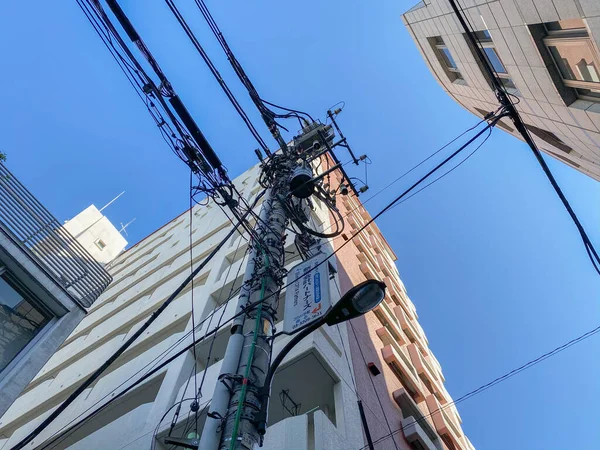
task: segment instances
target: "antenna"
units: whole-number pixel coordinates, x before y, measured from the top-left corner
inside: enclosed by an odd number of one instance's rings
[[[126,192],[124,191],[122,192],[114,198],[112,200],[99,210],[101,212],[114,202]]]
[[[126,224],[124,226],[122,222],[121,223],[121,228],[119,231],[120,233],[124,233],[128,238],[128,235],[126,231],[126,228],[136,220],[136,217]]]

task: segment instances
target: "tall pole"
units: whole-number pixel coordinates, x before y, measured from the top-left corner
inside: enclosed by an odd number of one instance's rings
[[[250,450],[262,443],[262,435],[259,431],[259,425],[264,426],[264,413],[268,406],[268,396],[264,395],[265,383],[271,362],[274,323],[281,289],[285,275],[285,234],[288,223],[292,221],[302,229],[305,244],[314,238],[309,234],[320,237],[330,237],[302,226],[310,217],[308,198],[314,194],[321,200],[332,194],[321,187],[322,175],[314,177],[310,162],[323,153],[320,149],[325,144],[331,153],[330,143],[333,139],[332,126],[313,123],[305,126],[300,135],[295,137],[292,146],[286,146],[286,151],[271,154],[263,164],[261,177],[268,188],[251,241],[251,252],[236,310],[236,318],[232,325],[231,334],[199,444],[200,450]],[[315,191],[317,183],[319,193]]]
[[[265,197],[254,233],[260,238],[260,243],[253,239],[251,254],[246,270],[236,312],[245,312],[233,322],[231,334],[223,361],[220,375],[213,396],[199,446],[201,450],[249,449],[259,442],[260,437],[252,417],[260,409],[259,390],[263,385],[270,365],[271,345],[271,336],[277,310],[282,271],[284,263],[284,245],[285,230],[288,220],[284,209],[279,200],[280,196],[285,197],[289,192],[289,180],[290,170],[282,169]]]

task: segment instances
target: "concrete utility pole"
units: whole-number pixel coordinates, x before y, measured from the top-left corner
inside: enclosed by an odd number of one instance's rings
[[[282,201],[290,196],[291,190],[300,186],[299,191],[311,184],[312,172],[308,164],[298,164],[298,152],[286,148],[285,152],[272,155],[263,166],[263,171],[269,163],[268,188],[254,232],[260,240],[251,239],[252,247],[235,313],[244,312],[233,323],[219,378],[211,402],[199,446],[201,450],[250,449],[260,442],[261,437],[258,433],[254,416],[260,410],[261,402],[259,394],[269,368],[272,348],[271,337],[278,305],[279,294],[284,276],[285,253],[284,248],[285,230],[290,218]],[[321,144],[316,144],[312,146],[317,151]]]
[[[271,341],[267,339],[271,333],[278,301],[282,270],[284,262],[283,243],[288,218],[276,197],[289,194],[289,174],[282,174],[278,183],[267,191],[255,230],[261,238],[261,245],[254,241],[238,301],[236,313],[246,310],[246,314],[241,316],[233,322],[231,334],[223,361],[220,375],[211,402],[207,419],[201,437],[199,449],[253,448],[254,443],[260,442],[256,427],[249,419],[259,409],[258,390],[263,384],[270,363]],[[231,447],[231,438],[236,435],[235,445]]]
[[[257,429],[261,412],[263,402],[269,402],[262,393],[271,360],[273,330],[280,292],[285,276],[285,260],[284,243],[286,227],[291,220],[303,230],[299,240],[305,256],[310,255],[309,246],[317,241],[312,236],[325,237],[329,235],[317,233],[302,225],[309,222],[308,199],[315,193],[319,199],[331,203],[336,191],[323,187],[322,182],[324,176],[334,170],[343,170],[339,163],[315,178],[311,166],[312,162],[326,154],[332,154],[333,127],[317,123],[307,124],[299,136],[294,137],[293,146],[288,146],[264,160],[262,166],[261,183],[268,188],[255,229],[251,252],[238,301],[236,313],[243,312],[232,324],[231,334],[199,444],[200,450],[225,450],[252,449],[263,440]]]

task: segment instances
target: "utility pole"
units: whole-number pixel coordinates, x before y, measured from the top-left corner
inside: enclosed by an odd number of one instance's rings
[[[319,138],[332,128],[319,124],[313,127],[307,126],[296,140],[293,148],[287,147],[285,152],[274,153],[262,164],[263,178],[269,186],[253,233],[261,241],[251,240],[251,251],[237,305],[236,314],[243,312],[232,324],[231,333],[199,445],[201,450],[251,449],[261,441],[255,416],[261,409],[260,392],[270,365],[272,348],[272,337],[280,291],[284,277],[285,254],[284,249],[285,230],[290,220],[289,202],[301,208],[300,203],[312,193],[314,182],[310,162],[324,145],[329,145],[330,137],[325,144]],[[313,135],[315,140],[307,142]]]
[[[288,195],[290,189],[285,185],[289,177],[282,173],[278,184],[270,188],[263,203],[255,230],[261,238],[261,244],[253,241],[250,257],[246,269],[236,311],[245,313],[233,322],[230,337],[223,361],[220,375],[211,402],[209,412],[201,437],[199,449],[230,449],[232,436],[236,434],[238,442],[231,448],[252,448],[253,444],[259,441],[259,434],[248,418],[259,409],[258,390],[262,385],[270,363],[271,343],[269,339],[274,322],[274,315],[277,308],[283,263],[283,240],[288,219],[276,197]]]

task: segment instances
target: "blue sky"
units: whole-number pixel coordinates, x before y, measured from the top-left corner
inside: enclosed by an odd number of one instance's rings
[[[525,144],[497,130],[481,150],[450,176],[383,216],[378,223],[398,255],[398,267],[435,353],[443,366],[449,391],[455,398],[600,324],[599,279],[594,273],[572,224]],[[106,211],[115,224],[137,218],[129,230],[129,241],[136,242],[187,208],[188,174],[184,165],[170,153],[146,111],[74,2],[4,2],[0,8],[1,99],[0,150],[9,154],[8,166],[59,219],[69,219],[91,203],[101,206],[124,189],[127,193]],[[412,6],[412,2],[343,0],[288,2],[231,0],[227,2],[207,1],[236,54],[264,98],[323,117],[327,108],[343,99],[347,106],[338,119],[356,152],[370,155],[369,183],[373,193],[478,120],[447,97],[431,76],[403,26],[399,15]],[[594,449],[600,439],[596,404],[600,403],[600,363],[597,357],[600,338],[594,337],[459,405],[465,431],[478,449]],[[233,177],[255,162],[253,140],[160,0],[144,1],[144,9],[126,0],[122,3]],[[600,247],[600,184],[554,160],[548,162],[595,243]],[[218,67],[261,130],[265,130],[194,8],[184,8]],[[408,179],[383,192],[367,206],[373,214],[409,183]]]

